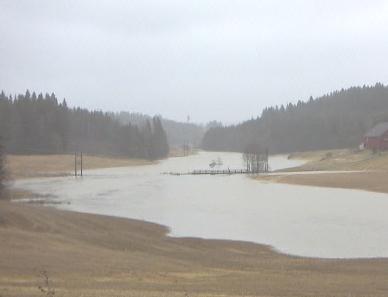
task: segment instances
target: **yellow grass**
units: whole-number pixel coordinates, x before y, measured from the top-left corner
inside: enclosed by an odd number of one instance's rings
[[[326,187],[341,188],[358,189],[376,192],[388,193],[388,152],[373,153],[367,150],[361,151],[360,150],[340,150],[320,151],[297,153],[291,154],[289,158],[301,159],[307,162],[302,166],[281,171],[295,172],[312,171],[350,171],[348,172],[335,173],[303,174],[291,174],[283,175],[280,171],[278,175],[264,176],[257,177],[258,180],[300,185]],[[350,172],[352,171],[361,171],[359,172]]]
[[[380,171],[376,172],[362,172],[332,173],[302,174],[280,175],[261,176],[255,177],[259,180],[262,181],[282,183],[298,185],[313,186],[322,187],[339,188],[356,189],[384,193],[388,193],[388,172]]]
[[[74,173],[74,155],[8,155],[6,160],[7,170],[11,178],[24,178],[39,177],[62,176],[68,175]],[[143,165],[152,163],[151,161],[136,159],[116,158],[112,157],[84,155],[83,158],[83,166],[84,170],[91,169],[133,166]]]
[[[42,296],[37,287],[43,284],[38,272],[46,269],[56,291],[56,296],[88,296],[92,297],[141,296],[284,296],[344,297],[388,296],[388,259],[355,260],[325,260],[294,257],[280,254],[266,246],[255,244],[220,240],[184,239],[166,237],[167,229],[159,225],[132,220],[62,211],[17,203],[0,202],[0,295],[24,297]]]
[[[345,149],[343,150],[317,151],[311,152],[295,153],[290,155],[290,158],[302,159],[307,161],[306,164],[298,168],[298,170],[370,170],[388,170],[388,152],[374,153],[368,150],[363,150],[361,151],[357,150]]]
[[[185,154],[184,150],[181,148],[170,148],[169,157],[184,157],[197,154],[198,152],[198,150],[196,149],[191,149]]]
[[[220,240],[208,240],[189,238],[172,238],[165,236],[168,230],[163,226],[139,221],[62,211],[43,207],[2,201],[0,207],[0,296],[21,297],[45,296],[37,289],[43,282],[39,272],[46,270],[56,290],[55,296],[117,297],[143,296],[147,297],[160,296],[234,296],[345,297],[388,296],[388,259],[323,260],[288,256],[275,252],[269,247],[257,244]],[[11,156],[8,163],[14,176],[23,177],[71,173],[73,156]],[[85,165],[89,168],[140,165],[145,161],[92,157]],[[318,152],[310,161],[337,167],[339,161],[325,161]],[[364,156],[357,160],[344,156],[341,165],[368,162]],[[349,180],[365,181],[363,176],[345,176]],[[59,165],[54,166],[49,162],[42,166],[42,161],[57,161]],[[339,176],[328,175],[332,181],[340,181]],[[380,160],[385,160],[386,156],[382,155]],[[378,176],[370,176],[374,181]]]

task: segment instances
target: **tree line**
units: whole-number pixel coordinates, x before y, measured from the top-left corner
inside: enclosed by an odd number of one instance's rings
[[[354,87],[333,92],[318,98],[310,97],[308,101],[266,108],[258,118],[249,120],[237,125],[210,128],[205,134],[202,143],[202,147],[207,150],[222,151],[236,151],[243,152],[252,143],[256,143],[260,146],[268,149],[272,153],[284,153],[302,151],[328,149],[335,149],[355,147],[361,144],[364,134],[376,124],[388,120],[388,87],[378,83],[373,86]]]
[[[80,108],[69,108],[65,100],[59,102],[54,94],[37,94],[27,90],[25,94],[13,95],[7,95],[2,91],[0,95],[0,136],[3,141],[3,145],[5,153],[20,154],[46,154],[69,153],[76,151],[92,154],[100,154],[135,158],[158,159],[166,157],[170,153],[166,134],[158,117],[147,120],[145,125],[141,127],[128,123],[124,125],[107,113],[100,111],[91,111]]]
[[[189,145],[193,147],[200,147],[203,135],[205,131],[206,127],[198,124],[186,122],[179,122],[158,116],[161,120],[162,125],[167,135],[168,142],[170,147],[179,148],[185,144]],[[141,127],[150,119],[150,116],[138,113],[120,112],[120,113],[111,114],[116,118],[123,124],[129,124],[127,123],[135,124]]]

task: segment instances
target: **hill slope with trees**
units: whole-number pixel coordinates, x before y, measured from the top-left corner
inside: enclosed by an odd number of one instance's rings
[[[200,147],[202,139],[206,129],[206,127],[198,124],[185,122],[178,122],[173,120],[167,119],[160,117],[161,121],[163,127],[166,132],[168,141],[170,146],[176,148],[181,147],[186,144],[190,145],[194,147]],[[138,113],[120,112],[121,113],[112,114],[112,116],[116,118],[123,124],[128,124],[128,123],[137,125],[141,127],[151,118],[150,116]]]
[[[68,107],[64,99],[60,104],[55,95],[30,93],[28,90],[24,95],[7,96],[4,92],[0,92],[0,136],[3,140],[4,149],[6,153],[21,154],[46,154],[69,153],[76,151],[92,154],[99,154],[123,156],[133,158],[157,159],[166,157],[170,153],[166,134],[158,117],[148,119],[142,128],[129,123],[124,125],[107,113],[100,111],[90,111],[86,109]]]
[[[259,117],[236,125],[224,127],[216,127],[208,130],[204,136],[202,146],[204,150],[225,151],[244,151],[246,147],[254,143],[263,148],[268,148],[271,153],[284,153],[301,151],[345,148],[358,146],[362,141],[363,134],[380,121],[388,121],[388,87],[378,83],[373,86],[354,87],[344,90],[336,91],[315,99],[311,97],[307,102],[298,101],[295,105],[290,103],[285,106],[280,106],[266,108]]]

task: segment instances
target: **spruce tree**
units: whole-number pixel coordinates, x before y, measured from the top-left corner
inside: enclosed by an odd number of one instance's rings
[[[99,111],[91,111],[79,108],[69,108],[65,100],[59,102],[54,93],[42,95],[28,90],[24,93],[11,97],[0,91],[0,136],[4,137],[4,147],[9,153],[20,154],[51,154],[72,153],[76,151],[93,154],[114,155],[132,158],[158,159],[167,156],[168,152],[167,138],[159,118],[155,118],[152,122],[148,120],[142,128],[131,124],[123,124],[110,113]]]

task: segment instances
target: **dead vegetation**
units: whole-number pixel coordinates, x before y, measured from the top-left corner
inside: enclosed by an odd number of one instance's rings
[[[48,177],[72,175],[74,171],[74,155],[8,155],[6,160],[7,168],[10,178],[25,178]],[[147,160],[135,159],[118,158],[103,156],[84,155],[83,162],[84,170],[93,169],[117,167],[137,166],[151,164],[153,163]]]
[[[46,270],[42,270],[44,271],[41,271],[40,275],[42,282],[42,284],[38,286],[39,291],[46,297],[54,297],[55,295],[55,289],[52,285],[49,278],[48,272]]]
[[[185,150],[183,148],[179,148],[173,147],[174,148],[170,148],[169,157],[185,157],[198,154],[198,149],[189,148]]]
[[[37,273],[43,270],[50,271],[50,287],[55,283],[55,296],[65,297],[72,296],[100,297],[161,296],[286,296],[343,297],[388,296],[388,259],[325,260],[293,257],[277,253],[269,247],[251,243],[217,240],[207,240],[191,238],[174,238],[166,237],[167,228],[155,224],[132,220],[62,211],[48,208],[4,201],[0,203],[0,216],[2,220],[0,227],[0,295],[11,297],[42,297],[42,292],[37,289]],[[38,283],[47,291],[47,287],[42,279]]]
[[[324,187],[337,188],[356,189],[382,193],[388,193],[388,172],[380,172],[367,172],[327,173],[305,174],[276,175],[264,176],[258,176],[257,179],[261,181],[275,182],[288,184],[309,186]]]
[[[325,151],[307,152],[291,154],[288,158],[302,159],[307,162],[302,166],[279,171],[278,174],[257,177],[257,180],[299,185],[325,187],[340,188],[357,189],[376,192],[388,193],[388,152],[380,152],[376,153],[366,150],[334,150],[330,151]],[[300,174],[306,171],[324,171],[319,173]],[[342,172],[331,172],[323,173],[326,171],[344,171]],[[287,172],[287,174],[282,173]]]
[[[307,160],[306,164],[296,168],[289,169],[286,171],[319,171],[342,170],[362,170],[373,171],[377,170],[388,171],[388,152],[379,152],[375,153],[368,150],[346,149],[341,150],[319,151],[310,152],[294,153],[289,156],[289,158],[300,159]]]

